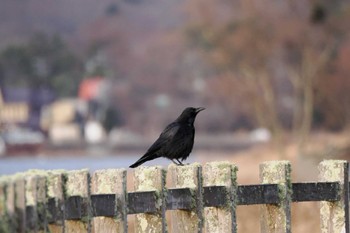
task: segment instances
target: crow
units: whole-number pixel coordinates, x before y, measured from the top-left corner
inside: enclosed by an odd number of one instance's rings
[[[195,133],[194,122],[196,117],[199,112],[206,108],[199,107],[199,108],[187,107],[181,114],[177,119],[166,127],[163,131],[158,138],[147,151],[140,159],[130,166],[130,168],[135,168],[147,161],[149,161],[160,157],[164,157],[169,159],[173,161],[176,165],[184,165],[182,162],[188,157],[192,150],[194,142]]]

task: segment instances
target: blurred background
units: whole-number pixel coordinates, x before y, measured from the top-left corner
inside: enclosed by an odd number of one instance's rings
[[[166,125],[175,119],[186,106],[207,108],[197,116],[195,146],[188,162],[220,160],[233,161],[240,166],[239,183],[259,183],[259,163],[266,160],[285,159],[292,161],[295,180],[317,180],[317,163],[323,159],[350,159],[349,125],[350,117],[350,2],[343,0],[275,0],[271,1],[247,0],[193,0],[189,1],[133,0],[63,0],[59,1],[27,0],[0,0],[0,175],[31,169],[76,169],[87,167],[92,169],[127,167],[142,155]],[[310,231],[320,223],[315,219],[305,224],[295,224],[296,233]],[[145,165],[161,164],[165,166],[171,162],[160,158]],[[242,231],[251,232],[251,224],[240,224]],[[238,216],[254,215],[254,211],[247,211]],[[309,218],[313,211],[305,213]]]

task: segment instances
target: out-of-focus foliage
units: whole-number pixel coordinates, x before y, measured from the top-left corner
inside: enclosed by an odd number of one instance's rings
[[[52,88],[58,96],[71,96],[76,95],[79,83],[83,76],[82,63],[77,56],[72,53],[62,39],[57,35],[51,36],[42,33],[36,34],[27,43],[18,45],[10,45],[3,50],[0,55],[1,79],[1,84],[5,86],[19,86],[31,88],[40,87],[40,86]]]
[[[209,1],[197,0],[188,3],[188,10],[191,14],[191,22],[188,26],[187,33],[191,46],[198,50],[207,59],[207,64],[215,71],[211,78],[212,86],[217,88],[217,92],[222,94],[223,103],[230,105],[239,106],[248,118],[252,115],[257,125],[266,127],[277,133],[283,128],[290,128],[302,135],[307,134],[313,126],[342,129],[348,125],[350,92],[344,91],[350,86],[350,79],[344,78],[350,62],[346,58],[350,40],[350,33],[348,25],[350,18],[350,3],[340,0],[335,2],[321,1],[275,1],[271,2],[251,1]]]
[[[283,134],[285,130],[291,131],[301,140],[314,127],[325,129],[344,129],[349,123],[349,53],[350,38],[349,33],[349,3],[344,0],[293,0],[283,1],[239,0],[147,1],[124,1],[113,3],[106,0],[86,2],[82,0],[48,3],[37,0],[27,0],[25,4],[17,1],[5,1],[1,9],[4,25],[0,30],[0,47],[5,48],[14,41],[23,41],[19,46],[12,46],[12,50],[7,51],[9,57],[6,64],[1,61],[2,79],[12,85],[35,85],[27,77],[35,83],[49,83],[63,95],[72,94],[82,76],[104,76],[111,80],[111,95],[106,98],[130,130],[149,133],[157,131],[173,119],[185,106],[203,106],[207,108],[198,122],[198,129],[214,132],[267,127],[276,136]],[[29,43],[25,42],[31,33],[38,29],[50,35],[57,31],[69,44],[62,42],[63,48],[42,63],[40,51],[35,52],[36,59],[31,59],[34,49],[28,49],[36,40],[44,49],[53,45],[53,37],[47,37],[46,41],[36,39]],[[55,56],[69,63],[59,62],[59,67],[66,66],[64,71],[52,72],[51,65]],[[43,11],[35,11],[39,3]],[[26,13],[24,18],[18,17],[22,11]],[[73,52],[80,55],[70,57]],[[36,69],[46,66],[50,69]],[[10,56],[19,58],[14,61]]]

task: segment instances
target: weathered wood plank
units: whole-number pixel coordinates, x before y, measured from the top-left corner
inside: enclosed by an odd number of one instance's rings
[[[106,169],[104,170],[99,170],[94,172],[92,176],[91,183],[91,194],[92,220],[92,233],[104,232],[109,233],[127,232],[126,205],[126,169]],[[119,207],[123,207],[119,210],[117,210],[118,206],[118,202],[120,203],[124,203],[124,205],[119,205]]]
[[[341,188],[339,183],[335,182],[320,182],[316,183],[316,182],[312,183],[311,182],[307,183],[293,183],[292,186],[292,201],[295,202],[318,201],[336,201],[340,200],[340,196],[339,194],[340,188]]]
[[[65,233],[88,233],[90,230],[89,202],[89,187],[90,175],[87,169],[82,170],[70,171],[66,173],[65,192],[66,196],[65,197]]]
[[[175,210],[171,211],[172,232],[187,232],[191,233],[198,232],[202,232],[203,228],[203,208],[202,197],[203,193],[202,188],[202,167],[197,163],[183,166],[177,166],[173,164],[169,165],[168,172],[170,174],[173,188],[190,188],[191,191],[196,198],[194,201],[195,205],[191,210]]]
[[[271,161],[260,164],[260,179],[263,184],[278,184],[278,191],[280,197],[280,201],[277,205],[275,204],[266,204],[261,206],[261,233],[291,233],[291,192],[292,194],[291,185],[291,167],[289,161]]]
[[[178,209],[185,210],[192,210],[195,206],[195,198],[193,195],[193,193],[190,188],[175,188],[173,189],[168,189],[167,194],[166,200],[167,204],[167,210],[174,210]]]
[[[64,189],[63,191],[65,177],[66,173],[64,170],[53,170],[49,171],[48,170],[47,183],[47,218],[49,231],[52,233],[63,233],[64,231]]]
[[[0,177],[0,232],[10,232],[14,230],[12,228],[11,230],[10,222],[9,217],[10,219],[10,216],[7,209],[7,190],[10,184],[10,178],[7,176],[2,176],[4,177]]]
[[[132,192],[128,193],[128,214],[136,214],[143,213],[156,214],[159,210],[157,203],[158,199],[158,195],[156,191],[146,191],[142,192],[138,191],[140,192]]]
[[[14,175],[15,199],[15,208],[16,228],[16,232],[20,233],[24,233],[25,231],[25,204],[26,206],[25,199],[25,182],[24,175],[23,173],[19,173]]]
[[[5,194],[6,204],[6,212],[7,216],[6,223],[7,221],[7,226],[4,226],[7,231],[10,232],[16,232],[17,220],[16,216],[15,199],[15,186],[14,177],[12,176],[8,176],[5,181],[6,183],[6,190]]]
[[[265,204],[278,204],[280,201],[278,186],[277,184],[262,184],[258,185],[242,185],[238,186],[237,195],[238,201],[237,199],[237,204],[240,205],[244,205]]]
[[[115,217],[116,215],[116,210],[117,202],[116,195],[114,194],[92,194],[91,197],[91,201],[92,217],[98,217],[102,216],[107,217]]]
[[[25,213],[25,222],[26,232],[34,232],[32,233],[47,232],[46,209],[46,178],[47,174],[45,171],[37,170],[31,170],[25,173],[25,202],[26,208]]]
[[[224,233],[237,232],[236,215],[236,203],[237,199],[236,197],[237,191],[236,174],[238,170],[236,166],[228,162],[212,162],[210,163],[206,163],[203,169],[203,181],[204,191],[203,196],[205,209],[204,207],[204,231],[208,233]]]
[[[321,233],[342,233],[344,232],[349,233],[349,163],[344,160],[325,160],[319,164],[319,178],[321,182],[337,182],[341,185],[339,191],[340,199],[337,201],[321,201],[320,206],[321,228]]]
[[[154,167],[149,167],[141,166],[134,170],[135,189],[136,193],[128,195],[129,200],[129,204],[132,202],[139,203],[136,205],[141,205],[148,209],[148,213],[142,213],[136,214],[136,220],[135,229],[137,233],[148,232],[154,232],[152,233],[161,232],[167,232],[166,225],[165,212],[166,208],[165,197],[165,179],[166,173],[164,169],[158,166]],[[144,196],[149,200],[153,200],[152,203],[143,203],[137,197],[139,191],[148,193]],[[135,205],[134,210],[138,208]],[[134,201],[131,200],[135,197]]]

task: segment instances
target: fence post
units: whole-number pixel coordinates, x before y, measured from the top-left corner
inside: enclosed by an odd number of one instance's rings
[[[202,194],[203,196],[202,183],[202,166],[198,163],[193,163],[193,164],[182,166],[178,166],[174,164],[169,165],[168,169],[171,176],[174,188],[190,188],[193,193],[193,197],[194,201],[192,210],[175,210],[171,211],[172,232],[184,232],[193,233],[197,232],[201,233],[203,224],[202,219],[203,211]]]
[[[0,177],[0,232],[10,232],[8,228],[9,227],[8,218],[8,214],[6,208],[6,191],[8,184],[9,181],[7,177],[3,176],[5,177]]]
[[[47,211],[48,228],[51,233],[64,233],[64,193],[63,186],[64,188],[65,170],[54,170],[48,172],[47,183],[48,210]]]
[[[0,223],[3,223],[6,213],[5,208],[5,203],[6,199],[5,201],[6,184],[4,178],[5,177],[0,177]]]
[[[26,207],[25,224],[26,232],[46,232],[46,189],[46,173],[43,171],[32,170],[25,173],[25,179],[26,183],[25,190],[25,203]]]
[[[260,179],[262,184],[278,184],[279,190],[280,203],[278,205],[270,204],[262,205],[261,210],[262,211],[261,218],[261,233],[291,233],[291,196],[292,192],[291,181],[291,164],[287,161],[271,161],[260,164]]]
[[[17,228],[17,222],[15,204],[15,185],[14,181],[13,176],[7,176],[5,181],[6,183],[5,197],[6,213],[7,217],[6,221],[6,225],[8,229],[8,232],[15,232]]]
[[[25,183],[24,174],[20,173],[14,175],[15,195],[15,209],[16,223],[17,221],[16,228],[16,232],[20,233],[24,233],[25,231]]]
[[[84,169],[83,170],[71,171],[67,172],[66,178],[65,189],[66,195],[65,200],[65,233],[85,233],[89,232],[90,227],[89,200],[89,184],[90,176],[88,170]]]
[[[320,205],[321,229],[321,233],[349,233],[349,163],[344,160],[324,160],[319,165],[319,180],[322,182],[339,182],[341,185],[341,189],[339,190],[340,200],[335,202],[321,201]]]
[[[136,221],[135,228],[136,232],[150,232],[154,233],[159,232],[167,232],[166,226],[165,211],[165,195],[164,197],[165,185],[166,172],[161,166],[147,167],[142,166],[135,169],[134,177],[135,181],[134,183],[135,187],[135,191],[156,191],[160,202],[159,208],[159,212],[155,214],[150,214],[144,213],[136,214]]]
[[[219,207],[205,207],[204,210],[205,216],[204,220],[205,232],[212,233],[222,233],[237,232],[236,219],[236,205],[235,203],[236,199],[237,187],[236,178],[237,166],[233,165],[228,162],[212,162],[204,165],[203,171],[203,186],[225,186],[227,189],[227,202],[225,206]]]
[[[108,217],[104,216],[97,216],[93,217],[92,222],[92,232],[95,233],[101,232],[112,233],[127,233],[127,224],[126,201],[126,169],[108,169],[106,170],[99,170],[93,173],[91,180],[91,195],[106,194],[111,194],[115,195],[114,203],[113,214],[117,213],[117,215]],[[100,206],[100,208],[108,208],[108,206]]]

